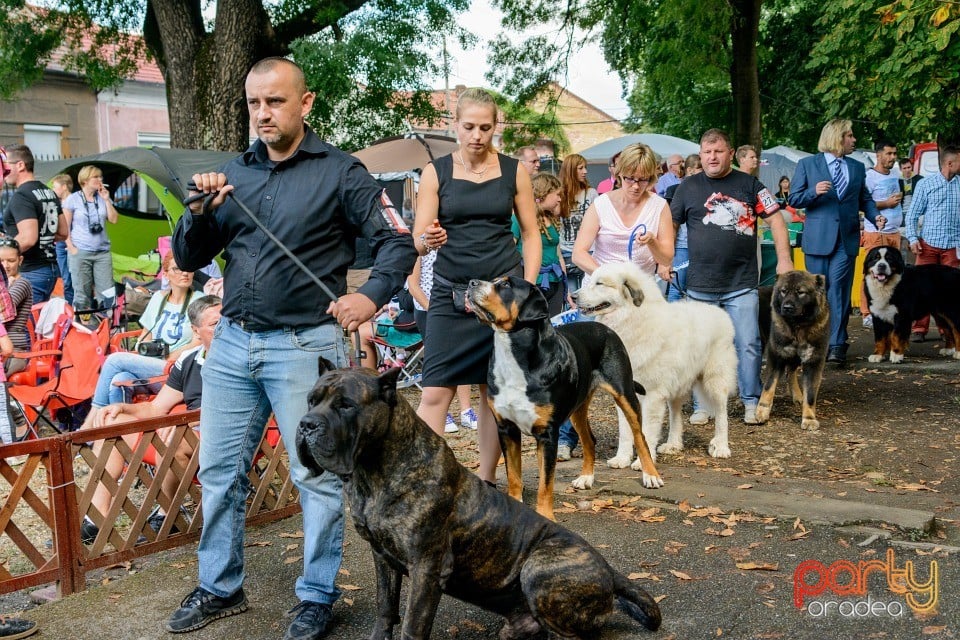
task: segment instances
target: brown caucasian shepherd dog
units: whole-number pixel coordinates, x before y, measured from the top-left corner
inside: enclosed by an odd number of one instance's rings
[[[793,400],[802,404],[802,428],[812,430],[820,428],[815,409],[829,342],[829,309],[824,276],[801,271],[792,271],[778,276],[772,292],[770,334],[766,344],[766,378],[756,413],[758,421],[762,423],[769,419],[777,384],[782,375],[790,375]]]

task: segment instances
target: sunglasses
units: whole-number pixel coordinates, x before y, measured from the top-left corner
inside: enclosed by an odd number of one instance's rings
[[[18,251],[20,250],[20,246],[17,240],[13,238],[6,236],[0,236],[0,247],[7,247],[16,249]]]

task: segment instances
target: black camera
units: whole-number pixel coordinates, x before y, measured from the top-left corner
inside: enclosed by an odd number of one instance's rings
[[[90,234],[94,235],[103,232],[104,228],[101,222],[97,221],[91,221],[88,226],[88,230]]]
[[[142,342],[137,345],[137,351],[139,355],[150,357],[165,358],[169,355],[169,345],[163,341],[156,340],[152,341]]]

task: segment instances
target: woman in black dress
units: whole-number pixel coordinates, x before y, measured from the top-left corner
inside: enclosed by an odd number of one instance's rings
[[[493,345],[492,330],[454,304],[454,290],[474,279],[490,280],[506,274],[521,275],[534,284],[540,268],[541,246],[530,176],[516,160],[497,153],[491,143],[496,128],[497,108],[493,98],[483,90],[471,89],[459,95],[455,122],[460,149],[427,165],[421,178],[414,229],[415,244],[420,254],[439,250],[434,267],[434,282],[428,311],[423,380],[423,394],[418,413],[436,433],[442,434],[446,413],[458,384],[480,384],[478,439],[480,461],[478,476],[493,483],[500,451],[495,421],[486,401],[487,368]],[[520,223],[523,246],[523,267],[511,231],[511,217],[515,210]]]

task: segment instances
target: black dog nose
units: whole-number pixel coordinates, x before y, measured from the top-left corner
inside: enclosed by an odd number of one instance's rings
[[[304,432],[307,433],[317,430],[322,426],[323,421],[318,417],[311,414],[306,414],[301,420],[299,424],[299,429]]]

